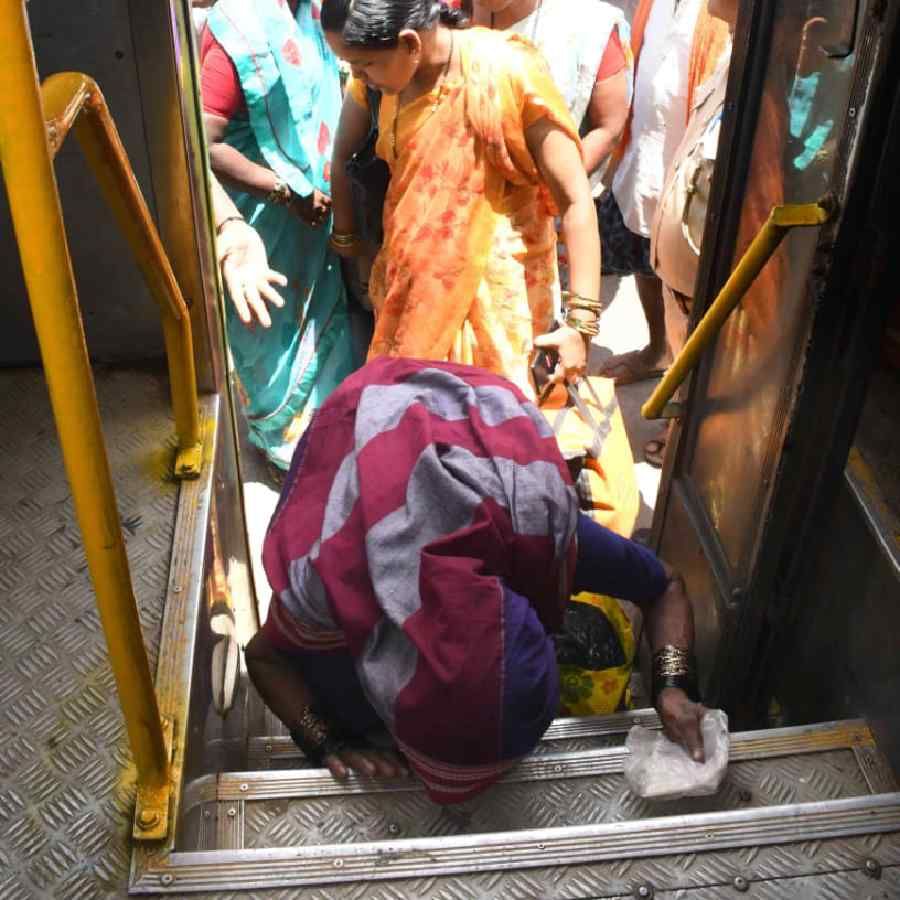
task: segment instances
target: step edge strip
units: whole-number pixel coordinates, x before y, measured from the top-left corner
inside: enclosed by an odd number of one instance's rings
[[[267,800],[271,799],[404,792],[423,790],[420,782],[412,780],[379,781],[353,776],[345,782],[336,782],[325,769],[295,769],[287,770],[223,773],[219,777],[217,795],[218,800]],[[731,735],[730,762],[741,762],[809,753],[827,752],[873,745],[871,733],[865,723],[854,720],[846,723],[827,723],[821,726],[801,726],[773,731],[736,733]],[[624,746],[594,750],[560,753],[547,753],[527,758],[501,780],[504,784],[622,773],[627,752]]]
[[[152,858],[131,884],[132,893],[278,888],[366,880],[437,877],[465,873],[590,863],[628,858],[675,856],[689,853],[800,842],[900,830],[900,793],[830,801],[566,828],[338,845],[256,850],[177,853]]]

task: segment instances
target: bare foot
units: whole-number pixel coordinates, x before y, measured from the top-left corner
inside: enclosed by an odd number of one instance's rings
[[[602,365],[598,374],[603,377],[613,378],[617,386],[628,384],[662,376],[670,362],[667,352],[658,353],[649,345],[642,349],[612,356]]]

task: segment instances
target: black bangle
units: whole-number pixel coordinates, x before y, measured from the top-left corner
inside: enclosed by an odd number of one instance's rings
[[[216,227],[215,232],[217,237],[220,236],[226,225],[232,222],[240,221],[246,225],[246,221],[241,215],[237,214],[238,215],[231,215],[222,220]]]
[[[700,702],[700,696],[695,675],[691,673],[682,675],[653,675],[652,692],[652,702],[654,707],[658,706],[659,695],[667,688],[674,688],[682,690],[692,702]]]

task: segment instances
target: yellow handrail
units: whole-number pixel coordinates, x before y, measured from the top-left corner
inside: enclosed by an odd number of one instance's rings
[[[655,419],[660,417],[666,405],[696,365],[706,348],[712,344],[729,315],[740,302],[755,279],[790,230],[795,227],[809,227],[822,225],[828,221],[833,213],[833,206],[828,200],[815,203],[779,206],[774,208],[721,290],[648,400],[644,403],[641,412],[645,419]]]
[[[202,456],[200,422],[189,312],[101,91],[92,78],[79,73],[61,73],[47,78],[41,89],[50,153],[54,156],[73,127],[85,157],[120,228],[132,249],[137,263],[160,310],[169,370],[171,395],[179,447],[175,462],[176,477],[197,477],[200,472]]]
[[[53,156],[73,123],[87,158],[136,255],[162,312],[179,443],[176,473],[186,478],[200,474],[200,426],[188,313],[117,134],[96,85],[84,76],[64,75],[48,80],[44,95],[51,117],[46,123],[23,0],[0,0],[0,46],[4,46],[4,64],[0,73],[0,162],[63,456],[138,777],[134,836],[141,839],[164,839],[169,829],[171,784],[169,743],[160,714],[139,620],[104,441],[53,166]]]

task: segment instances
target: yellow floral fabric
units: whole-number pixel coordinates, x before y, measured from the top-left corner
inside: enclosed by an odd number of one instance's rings
[[[635,640],[630,620],[618,601],[607,596],[582,592],[573,598],[573,602],[587,603],[600,609],[609,621],[620,642],[626,661],[623,665],[600,670],[592,670],[570,665],[559,665],[561,707],[560,716],[606,715],[631,706],[630,682],[635,654]]]
[[[392,168],[384,215],[385,241],[372,270],[369,287],[377,318],[369,356],[394,355],[474,364],[505,376],[532,395],[529,368],[533,337],[550,329],[558,285],[552,201],[526,144],[525,130],[546,117],[577,141],[577,130],[538,50],[520,37],[478,28],[454,33],[463,74],[399,109],[396,96],[384,96],[380,108],[377,152]],[[366,104],[364,85],[352,79],[347,88],[360,105]]]

